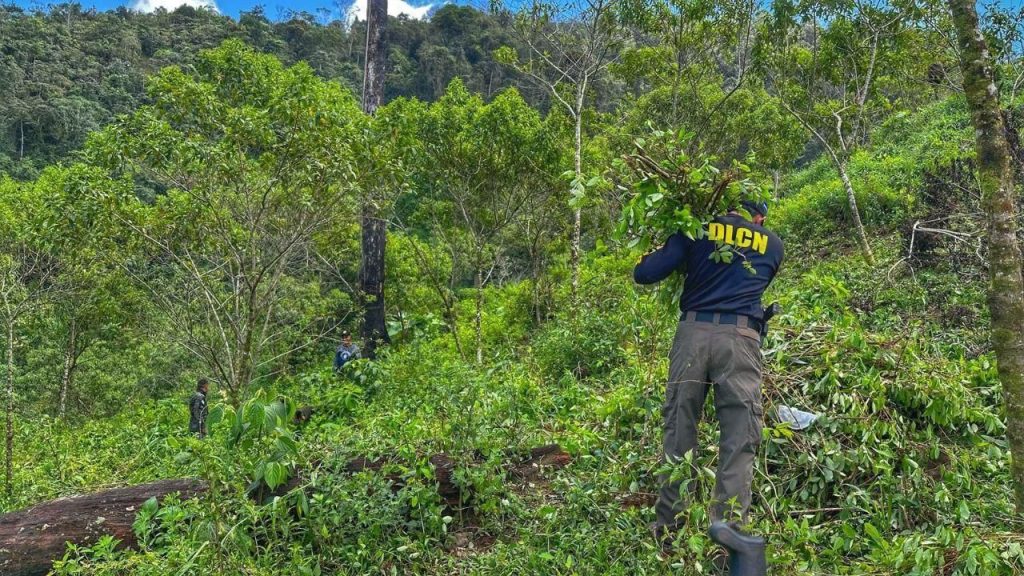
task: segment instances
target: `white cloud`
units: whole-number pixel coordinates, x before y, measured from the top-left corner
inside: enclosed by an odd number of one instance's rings
[[[159,8],[163,8],[169,11],[173,11],[180,6],[185,5],[197,8],[207,8],[216,11],[218,10],[214,0],[135,0],[131,7],[132,10],[145,13],[150,13]]]
[[[425,19],[435,4],[429,4],[418,6],[409,3],[403,0],[388,0],[388,16],[398,16],[405,13],[409,18],[420,20]],[[357,20],[366,20],[367,10],[367,0],[355,0],[347,11],[346,18],[349,22]],[[150,0],[139,0],[142,1],[152,1]]]

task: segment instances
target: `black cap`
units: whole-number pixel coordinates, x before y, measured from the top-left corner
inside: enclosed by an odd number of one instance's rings
[[[343,330],[341,334],[342,339],[343,338],[352,336],[348,330]]]
[[[751,216],[758,215],[765,217],[768,215],[768,205],[766,201],[742,200],[741,205]]]

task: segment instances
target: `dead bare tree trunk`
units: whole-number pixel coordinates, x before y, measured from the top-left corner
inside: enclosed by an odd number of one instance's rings
[[[385,274],[386,223],[379,214],[379,207],[368,196],[364,201],[362,213],[360,292],[364,315],[362,334],[364,341],[363,354],[369,358],[373,358],[378,344],[390,342],[385,320],[384,282]],[[387,50],[386,41],[387,0],[369,0],[367,8],[367,32],[366,55],[362,101],[364,111],[371,116],[382,103],[384,86]]]
[[[974,0],[948,0],[959,42],[964,89],[975,130],[979,182],[988,219],[988,244],[989,276],[988,301],[992,326],[992,341],[997,360],[997,368],[1004,395],[1007,437],[1011,454],[1011,474],[1018,515],[1024,510],[1024,283],[1021,253],[1016,236],[1015,182],[998,101],[998,89],[994,83],[989,51],[979,26]]]

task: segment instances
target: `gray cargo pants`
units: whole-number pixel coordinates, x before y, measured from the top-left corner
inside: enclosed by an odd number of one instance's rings
[[[740,317],[739,326],[693,321],[693,313],[689,313],[679,324],[670,355],[669,379],[663,408],[664,428],[664,459],[671,463],[681,461],[689,451],[697,449],[697,428],[709,388],[714,385],[714,403],[720,426],[719,458],[710,516],[712,521],[721,520],[746,522],[751,499],[751,487],[755,454],[761,437],[762,411],[760,388],[762,369],[759,333],[746,325],[745,317]],[[677,529],[681,523],[677,517],[684,508],[680,495],[680,482],[671,482],[663,475],[656,505],[657,524],[672,530]]]

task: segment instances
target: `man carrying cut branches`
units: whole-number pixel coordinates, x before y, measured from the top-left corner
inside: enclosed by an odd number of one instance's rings
[[[663,281],[675,272],[685,275],[679,306],[682,313],[670,354],[669,378],[663,410],[664,426],[664,461],[673,464],[684,461],[688,452],[697,450],[697,430],[708,390],[714,387],[714,403],[721,429],[719,459],[710,517],[712,522],[747,523],[755,455],[761,436],[762,419],[760,338],[765,319],[761,298],[782,264],[784,248],[779,237],[762,226],[768,211],[765,202],[744,200],[725,214],[709,221],[699,234],[673,233],[663,246],[643,257],[634,270],[634,280],[642,285]],[[656,505],[657,520],[652,528],[661,541],[664,551],[670,551],[684,508],[680,496],[681,483],[664,474]],[[727,258],[719,257],[725,249],[732,255]]]

